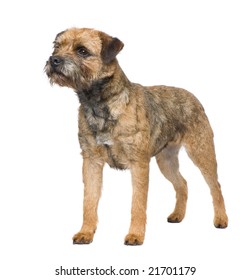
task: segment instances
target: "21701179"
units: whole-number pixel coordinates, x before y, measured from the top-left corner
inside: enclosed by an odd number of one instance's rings
[[[149,271],[148,275],[177,275],[175,276],[184,275],[194,275],[196,272],[196,268],[194,267],[187,267],[189,266],[181,267],[166,267],[163,266],[159,267],[149,267],[148,270]]]

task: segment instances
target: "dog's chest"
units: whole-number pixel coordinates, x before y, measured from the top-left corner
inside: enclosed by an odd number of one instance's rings
[[[137,147],[133,146],[139,141],[141,142],[141,136],[139,137],[140,133],[135,131],[131,132],[125,134],[124,128],[122,131],[118,121],[116,125],[110,125],[104,124],[94,116],[88,116],[88,118],[91,122],[87,121],[86,112],[84,115],[83,111],[80,111],[79,122],[79,140],[81,148],[83,152],[92,155],[98,153],[101,157],[105,158],[106,162],[113,168],[120,169],[125,169],[129,168],[131,161],[135,160]]]
[[[99,145],[111,146],[114,145],[114,141],[112,136],[110,132],[106,132],[106,133],[99,132],[95,137],[96,144]]]
[[[105,143],[109,142],[110,134],[112,129],[115,125],[116,124],[116,120],[112,118],[108,107],[104,104],[101,104],[97,103],[90,106],[89,104],[84,104],[83,109],[83,113],[90,130],[91,130],[98,143],[103,144],[107,144]]]

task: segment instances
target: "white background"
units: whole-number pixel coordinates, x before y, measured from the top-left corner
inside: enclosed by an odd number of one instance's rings
[[[66,268],[77,266],[84,268],[106,267],[146,269],[140,279],[247,279],[249,275],[249,236],[250,232],[249,219],[250,210],[249,195],[249,101],[250,87],[249,83],[250,57],[249,29],[250,23],[248,1],[160,1],[117,1],[113,0],[69,1],[10,1],[0,3],[1,34],[0,53],[1,58],[0,129],[0,162],[1,166],[0,187],[0,228],[1,279],[72,279],[73,277],[55,276],[55,269],[62,265]],[[52,43],[57,33],[71,26],[97,28],[121,39],[126,45],[117,58],[130,80],[146,85],[167,84],[185,88],[194,93],[204,105],[214,130],[220,181],[230,221],[228,229],[220,230],[213,228],[213,209],[209,190],[198,170],[182,151],[180,157],[181,170],[189,185],[189,197],[186,218],[181,224],[170,224],[165,220],[174,208],[175,195],[171,184],[162,177],[153,158],[151,164],[147,230],[144,246],[130,247],[122,245],[129,226],[131,194],[130,174],[105,168],[103,193],[99,207],[99,225],[92,245],[73,246],[71,238],[80,228],[82,220],[82,206],[81,159],[77,136],[77,116],[78,100],[74,93],[68,89],[50,86],[43,68],[52,50]],[[147,276],[149,266],[194,266],[198,269],[194,276]],[[83,276],[76,279],[107,279],[103,277]],[[136,279],[136,277],[123,276],[116,279]]]

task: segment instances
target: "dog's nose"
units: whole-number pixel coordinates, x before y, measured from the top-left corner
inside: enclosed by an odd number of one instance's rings
[[[60,66],[58,65],[62,64],[63,60],[60,56],[51,56],[49,60],[50,60],[51,65],[55,67]]]

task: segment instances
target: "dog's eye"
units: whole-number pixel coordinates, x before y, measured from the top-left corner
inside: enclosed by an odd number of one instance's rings
[[[76,49],[78,55],[85,58],[91,55],[90,54],[86,49],[87,48],[82,47],[78,47],[77,50]]]

